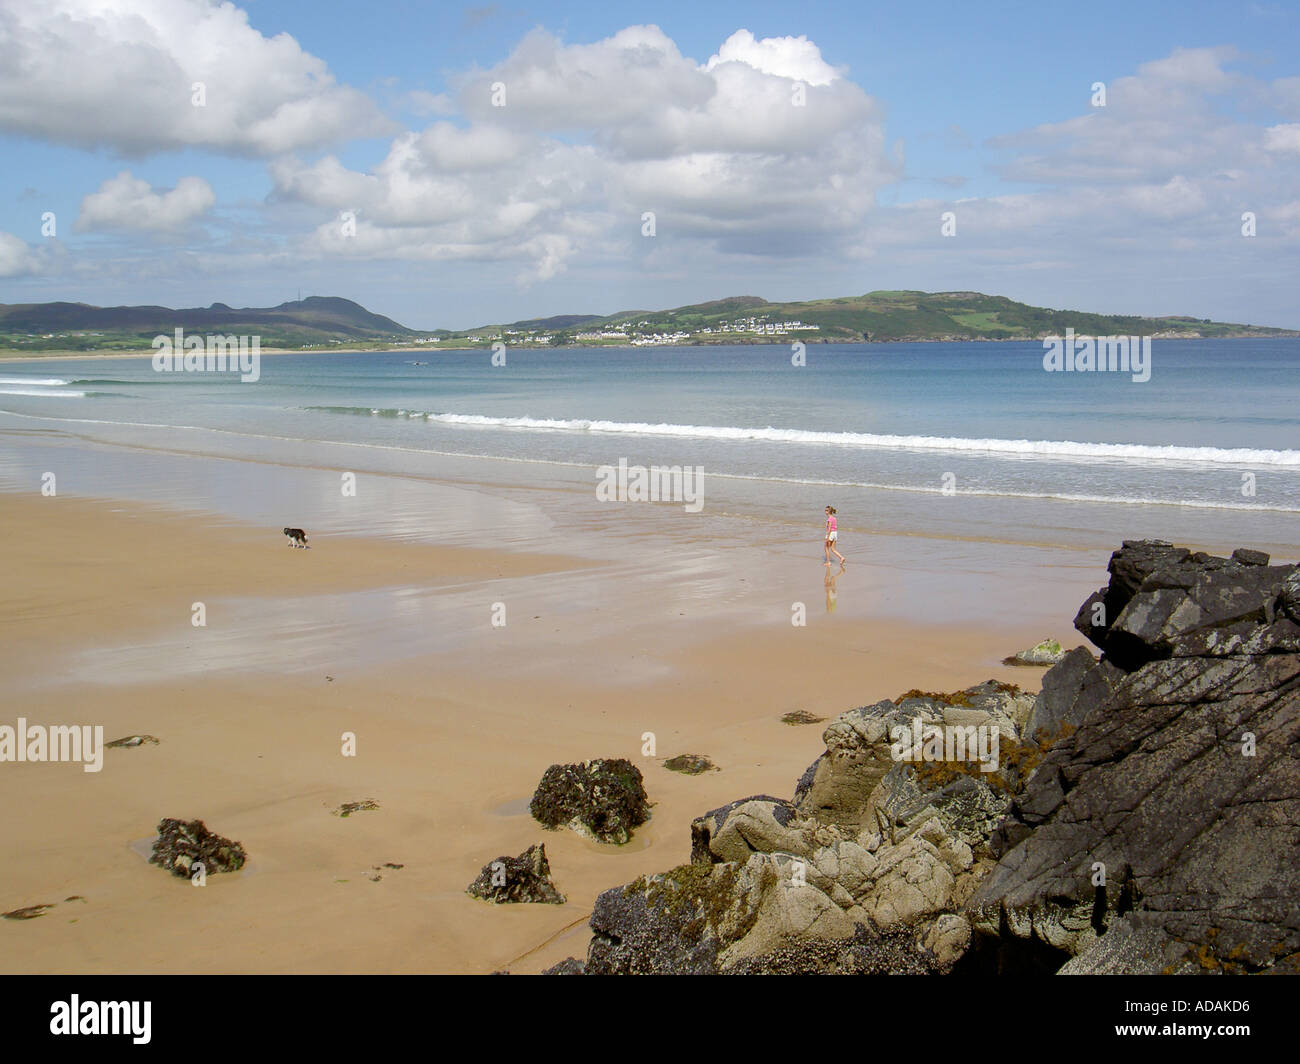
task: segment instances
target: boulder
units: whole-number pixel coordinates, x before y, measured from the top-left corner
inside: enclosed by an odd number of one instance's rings
[[[648,820],[650,807],[639,769],[626,759],[596,759],[576,764],[549,766],[529,804],[532,816],[545,826],[552,829],[567,826],[585,836],[604,843],[624,844],[631,838],[633,829]]]
[[[1045,639],[1027,650],[1021,651],[1012,656],[1003,659],[1003,664],[1017,666],[1051,666],[1061,661],[1065,654],[1059,642],[1054,639]]]
[[[1014,739],[1027,721],[1035,699],[1015,686],[992,680],[951,694],[910,691],[895,700],[886,700],[840,714],[822,734],[827,750],[808,768],[797,785],[793,801],[800,815],[852,828],[874,821],[871,796],[882,779],[897,765],[893,740],[897,728],[912,729],[914,719],[924,726],[998,727],[1001,735]]]
[[[546,856],[544,844],[534,844],[517,857],[502,856],[484,866],[479,875],[466,889],[470,895],[496,904],[509,903],[533,903],[564,904],[566,899],[555,887],[551,880],[549,863]]]
[[[691,824],[691,862],[698,863],[744,862],[752,852],[771,853],[777,851],[806,856],[811,853],[809,840],[797,829],[795,808],[788,802],[765,795],[758,795],[730,803],[696,818]]]
[[[1109,584],[1086,601],[1076,617],[1075,626],[1104,652],[1104,658],[1128,673],[1149,662],[1176,656],[1180,643],[1195,637],[1194,653],[1229,636],[1265,635],[1255,628],[1274,625],[1277,606],[1287,599],[1295,566],[1268,566],[1263,552],[1236,551],[1231,559],[1191,552],[1160,541],[1128,541],[1111,557]],[[1300,632],[1286,627],[1273,633],[1255,652],[1295,649]]]
[[[938,970],[946,974],[963,957],[970,944],[972,933],[971,925],[966,918],[957,914],[947,913],[942,915],[926,928],[921,941],[923,948],[934,956]]]

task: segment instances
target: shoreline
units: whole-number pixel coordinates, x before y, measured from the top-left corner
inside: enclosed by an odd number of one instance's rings
[[[1052,339],[1052,334],[1042,336],[994,338],[984,337],[910,337],[883,339],[812,339],[786,336],[779,338],[718,341],[697,339],[687,342],[628,344],[507,345],[507,349],[517,351],[614,350],[633,350],[667,348],[752,346],[786,346],[796,341],[811,345],[853,345],[943,343],[1032,343]],[[441,352],[492,351],[492,339],[479,342],[434,347],[424,345],[365,348],[336,347],[307,349],[273,348],[259,349],[259,355],[304,355],[410,353],[436,354]],[[151,346],[133,351],[57,351],[21,354],[9,349],[0,349],[0,363],[38,361],[49,358],[69,360],[80,358],[151,358],[155,352]],[[1251,340],[1300,338],[1300,330],[1265,334],[1244,333],[1209,336],[1152,334],[1152,340]]]

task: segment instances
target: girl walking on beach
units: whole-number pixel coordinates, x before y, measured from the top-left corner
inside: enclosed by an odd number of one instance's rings
[[[826,520],[825,545],[826,557],[825,565],[830,565],[830,554],[834,553],[843,566],[846,562],[844,556],[836,549],[835,544],[838,537],[836,513],[836,509],[829,505],[825,508]]]

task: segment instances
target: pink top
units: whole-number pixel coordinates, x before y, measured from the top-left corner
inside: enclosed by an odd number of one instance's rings
[[[827,515],[827,531],[837,531],[837,523],[835,515]]]

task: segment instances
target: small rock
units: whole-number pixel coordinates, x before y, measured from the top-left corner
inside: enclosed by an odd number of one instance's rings
[[[664,767],[670,770],[691,775],[696,775],[717,768],[705,755],[684,754],[664,761]]]
[[[1,914],[5,919],[18,920],[26,920],[33,919],[42,915],[48,910],[54,907],[54,903],[49,903],[45,904],[40,904],[14,910]]]
[[[378,803],[373,800],[368,799],[358,802],[352,802],[344,804],[332,811],[333,815],[345,818],[358,811],[370,811],[379,809]]]
[[[165,818],[158,823],[159,838],[155,843],[149,861],[182,878],[188,878],[194,863],[203,863],[205,873],[231,872],[242,868],[246,860],[246,853],[240,844],[209,831],[201,820],[186,821],[172,818]]]
[[[535,844],[518,857],[501,856],[483,867],[477,879],[465,889],[470,895],[496,904],[509,903],[537,903],[564,904],[566,899],[555,887],[550,877],[550,869],[543,844]]]
[[[1004,658],[1002,663],[1006,665],[1021,666],[1048,666],[1056,664],[1065,656],[1059,641],[1051,638],[1040,642],[1030,649],[1019,652],[1011,657]]]
[[[107,748],[124,748],[141,746],[147,743],[156,745],[160,743],[160,740],[150,735],[132,735],[109,742],[105,744]]]
[[[784,723],[790,725],[805,725],[823,722],[825,718],[813,714],[804,710],[797,710],[785,713],[780,719]]]

